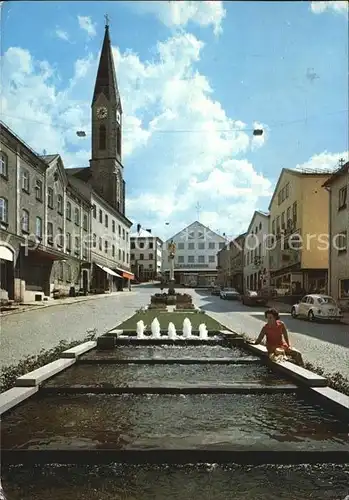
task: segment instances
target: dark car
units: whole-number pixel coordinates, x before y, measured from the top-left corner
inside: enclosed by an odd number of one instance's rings
[[[220,291],[220,298],[226,300],[238,300],[240,299],[240,295],[238,291],[234,288],[224,288],[224,289]]]
[[[242,295],[241,300],[242,304],[250,306],[258,305],[261,306],[266,306],[267,304],[267,298],[266,298],[259,294],[255,291],[247,290],[245,294]]]
[[[215,287],[212,287],[211,291],[211,295],[218,296],[220,295],[221,288],[217,286],[213,286]]]

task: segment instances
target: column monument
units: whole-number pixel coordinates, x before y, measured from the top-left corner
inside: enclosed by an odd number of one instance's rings
[[[176,246],[172,239],[168,246],[169,259],[170,267],[170,271],[169,284],[168,295],[175,295],[175,291],[174,286],[175,282],[174,271],[174,257],[175,259]]]

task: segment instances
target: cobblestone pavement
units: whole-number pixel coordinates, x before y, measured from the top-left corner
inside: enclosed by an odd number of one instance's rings
[[[305,360],[323,368],[328,372],[334,372],[338,371],[349,378],[349,324],[310,323],[306,320],[294,319],[287,313],[281,313],[281,318],[287,326],[290,336],[291,345],[302,353]],[[259,308],[243,306],[240,302],[228,301],[223,300],[218,297],[209,295],[209,292],[198,292],[190,291],[196,304],[203,309],[211,316],[224,325],[239,333],[245,333],[254,338],[258,335],[264,323],[264,314],[265,308]]]
[[[110,296],[100,297],[83,302],[54,306],[11,315],[1,319],[1,337],[0,364],[5,365],[15,363],[25,356],[38,353],[42,349],[49,349],[58,344],[60,340],[76,340],[83,339],[89,331],[96,329],[99,335],[116,326],[132,315],[137,309],[148,304],[150,300],[150,295],[160,290],[147,286],[139,286],[132,291]],[[282,319],[287,326],[290,333],[291,344],[302,352],[305,360],[322,367],[329,372],[339,371],[349,378],[349,325],[311,323],[293,318],[288,314],[282,314]],[[253,337],[258,335],[264,323],[264,309],[246,307],[239,302],[225,301],[206,292],[180,289],[180,291],[192,294],[195,304],[203,309],[216,320],[239,333],[245,333]]]
[[[86,301],[51,306],[43,308],[30,310],[1,317],[1,323],[0,366],[6,366],[17,362],[26,356],[36,354],[42,349],[46,350],[55,346],[62,340],[76,340],[83,339],[89,331],[96,329],[98,335],[106,332],[130,317],[139,308],[149,303],[151,293],[155,293],[153,289],[141,286],[136,288],[131,292],[126,291],[115,295],[92,298]]]

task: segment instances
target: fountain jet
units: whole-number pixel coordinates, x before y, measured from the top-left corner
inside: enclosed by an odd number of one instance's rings
[[[187,318],[185,318],[183,322],[183,338],[189,339],[192,335],[192,326],[190,320]]]
[[[151,329],[152,337],[155,338],[160,338],[161,336],[161,332],[159,320],[156,318],[154,318],[151,324]]]
[[[168,338],[172,340],[175,340],[177,338],[175,325],[174,324],[173,322],[170,322],[168,328]]]
[[[144,334],[145,330],[145,327],[144,322],[145,321],[141,320],[137,322],[136,329],[137,337],[138,339],[142,339],[146,336]]]
[[[203,323],[199,325],[199,336],[201,340],[207,340],[208,336],[208,332],[205,323]]]

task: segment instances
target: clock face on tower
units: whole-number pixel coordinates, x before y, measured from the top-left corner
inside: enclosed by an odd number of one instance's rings
[[[97,108],[97,112],[96,112],[98,120],[99,119],[105,119],[107,116],[108,112],[106,107],[101,107]]]

